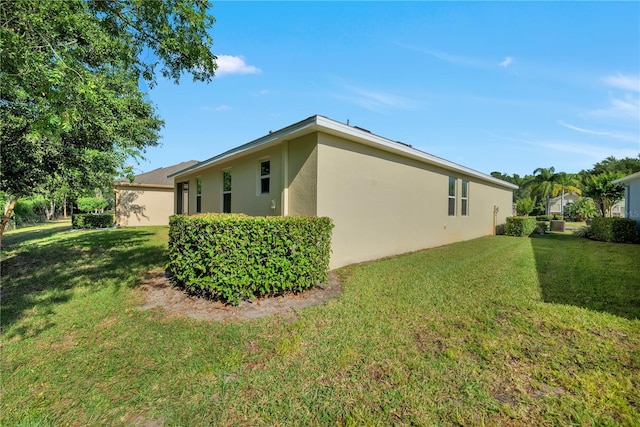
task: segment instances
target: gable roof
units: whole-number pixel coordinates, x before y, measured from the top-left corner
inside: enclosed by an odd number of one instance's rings
[[[174,165],[155,169],[151,171],[136,175],[133,182],[130,182],[126,179],[116,182],[117,185],[144,186],[165,186],[173,188],[174,182],[172,178],[168,178],[168,176],[177,172],[198,164],[199,162],[195,160],[190,160]]]
[[[630,182],[640,178],[640,172],[637,172],[632,174],[616,180],[612,181],[612,183],[630,183]]]
[[[189,174],[225,161],[232,160],[262,149],[276,145],[286,140],[291,140],[315,132],[321,132],[350,140],[365,145],[442,168],[446,170],[464,174],[512,190],[517,189],[518,186],[496,178],[416,149],[407,144],[389,139],[376,135],[365,129],[341,123],[320,115],[316,115],[276,131],[273,131],[262,137],[237,147],[192,166],[176,172],[168,177],[174,178]]]

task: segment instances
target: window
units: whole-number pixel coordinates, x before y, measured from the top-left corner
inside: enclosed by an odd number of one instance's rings
[[[198,213],[202,212],[201,208],[202,188],[202,179],[198,178],[197,180],[196,199],[196,213]]]
[[[456,179],[452,177],[449,177],[448,192],[448,216],[456,216]]]
[[[461,215],[464,216],[468,216],[468,190],[469,182],[466,180],[462,180],[461,183],[462,184],[461,191]]]
[[[176,214],[188,214],[189,194],[189,183],[190,182],[187,181],[178,183],[177,192],[177,199]]]
[[[223,210],[222,208],[223,213],[231,213],[231,170],[223,171],[223,189],[222,193],[223,197]]]
[[[265,160],[260,162],[260,180],[259,184],[260,188],[260,194],[269,194],[270,190],[270,160]]]

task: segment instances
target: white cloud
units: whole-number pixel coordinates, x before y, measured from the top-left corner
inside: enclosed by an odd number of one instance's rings
[[[610,105],[606,108],[594,110],[590,112],[590,116],[619,119],[631,119],[637,122],[640,117],[640,98],[632,95],[633,94],[625,94],[624,98],[610,97]]]
[[[637,77],[620,74],[615,75],[607,76],[601,79],[608,85],[618,89],[635,92],[640,92],[640,77]]]
[[[569,124],[561,120],[558,120],[557,123],[564,127],[578,132],[592,135],[603,136],[610,138],[613,138],[625,141],[638,142],[638,136],[636,135],[610,131],[605,131],[595,130],[583,128]]]
[[[221,76],[227,74],[256,74],[262,71],[258,68],[251,65],[247,65],[243,57],[238,56],[222,55],[217,55],[217,63],[218,67],[216,71],[216,76]]]
[[[533,147],[537,150],[541,149],[546,153],[548,158],[554,158],[553,152],[557,153],[560,158],[567,157],[562,154],[570,154],[576,160],[587,163],[595,163],[607,157],[612,156],[618,158],[633,157],[637,156],[638,150],[625,148],[614,147],[607,145],[596,145],[577,142],[569,140],[549,139],[531,139],[507,137],[488,132],[484,132],[494,138],[518,144],[512,148],[526,146]]]
[[[475,58],[466,56],[462,56],[427,48],[418,47],[397,43],[398,46],[428,55],[449,63],[466,66],[483,68],[488,66],[488,62]]]
[[[201,108],[205,111],[212,112],[220,112],[227,111],[231,108],[227,105],[223,104],[216,107],[213,107],[205,106]]]
[[[334,94],[334,97],[347,101],[369,110],[377,112],[388,109],[410,109],[414,104],[414,102],[406,98],[374,89],[369,89],[342,83],[338,83],[342,92],[338,94]]]
[[[504,61],[499,64],[499,66],[506,68],[507,67],[511,64],[513,63],[513,59],[511,56],[507,56]]]

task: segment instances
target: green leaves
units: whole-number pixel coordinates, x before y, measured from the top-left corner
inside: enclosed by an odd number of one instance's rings
[[[505,235],[521,237],[528,236],[533,233],[536,229],[536,217],[507,217],[506,220],[505,231]]]
[[[170,220],[168,269],[173,273],[174,283],[192,290],[200,290],[235,305],[245,298],[279,294],[285,292],[299,292],[325,280],[329,264],[331,230],[333,226],[330,218],[302,217],[251,217],[240,214],[206,214],[195,216],[173,216]]]
[[[195,80],[208,81],[214,76],[216,56],[211,52],[212,38],[208,33],[215,20],[207,14],[209,2],[201,0],[130,1],[122,2],[103,0],[3,0],[0,15],[0,144],[3,155],[0,189],[13,196],[28,196],[52,175],[71,176],[73,170],[86,171],[86,150],[122,154],[113,158],[123,162],[126,157],[140,157],[147,146],[156,146],[163,123],[145,94],[139,89],[140,79],[155,83],[155,66],[160,67],[160,72],[177,83],[184,72],[191,73]]]

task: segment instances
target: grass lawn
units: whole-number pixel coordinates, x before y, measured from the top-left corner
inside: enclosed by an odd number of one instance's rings
[[[488,237],[339,270],[345,294],[324,305],[301,310],[296,321],[278,316],[237,323],[215,323],[174,316],[161,311],[138,311],[143,295],[137,288],[146,270],[162,268],[166,259],[167,227],[151,227],[95,231],[68,232],[68,224],[7,232],[3,240],[1,318],[2,326],[0,426],[111,425],[115,426],[260,425],[271,426],[308,425],[514,425],[640,425],[640,245],[609,244],[558,233],[535,238]]]

